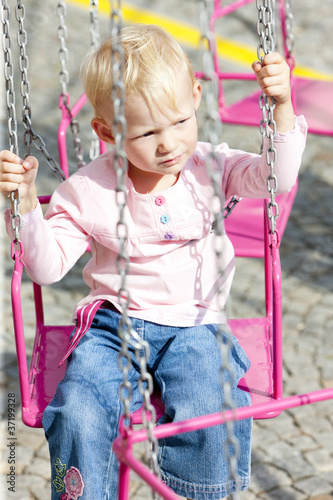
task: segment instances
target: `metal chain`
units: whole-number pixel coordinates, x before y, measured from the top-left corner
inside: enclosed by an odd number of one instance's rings
[[[95,159],[99,156],[100,152],[100,140],[95,131],[92,128],[90,146],[89,153],[89,157],[91,161]]]
[[[1,9],[1,18],[3,25],[3,42],[4,64],[4,72],[6,83],[6,100],[8,119],[8,129],[9,147],[10,151],[19,156],[19,153],[17,131],[17,124],[15,102],[15,93],[13,77],[14,77],[14,69],[12,59],[12,40],[10,32],[10,28],[11,12],[7,0],[2,0]],[[19,243],[19,233],[22,225],[21,216],[19,212],[19,206],[21,198],[19,188],[11,193],[10,197],[12,204],[11,225],[15,234],[14,241],[15,245]]]
[[[20,213],[19,212],[19,207],[21,199],[19,187],[16,191],[12,191],[10,195],[10,198],[12,203],[11,226],[13,230],[15,235],[14,238],[14,243],[17,244],[19,243],[19,233],[22,227],[22,217]]]
[[[59,74],[60,83],[62,92],[63,104],[67,105],[67,85],[69,81],[69,74],[67,69],[68,51],[66,44],[67,36],[67,30],[66,21],[67,9],[66,4],[63,0],[59,0],[57,7],[57,12],[59,19],[58,34],[58,38],[60,42],[60,47],[58,55],[61,66],[61,70]]]
[[[293,9],[292,0],[286,0],[285,3],[285,9],[286,15],[285,19],[286,37],[285,41],[288,52],[289,58],[291,55],[293,50],[295,39],[295,38],[292,32],[293,22],[294,18],[293,13]]]
[[[274,12],[275,0],[256,0],[256,4],[258,12],[257,29],[257,33],[259,37],[260,42],[257,48],[257,55],[259,60],[262,62],[263,56],[275,50],[275,42],[273,34],[274,28]]]
[[[276,123],[274,119],[275,98],[270,99],[262,92],[259,99],[259,106],[262,112],[262,117],[259,128],[262,135],[262,139],[261,152],[263,152],[265,139],[268,138],[269,144],[266,153],[266,161],[269,168],[270,172],[267,178],[267,187],[270,197],[267,209],[268,215],[270,222],[270,230],[273,235],[276,229],[276,223],[279,213],[278,206],[275,200],[275,195],[278,188],[278,181],[274,171],[277,160],[277,152],[274,146],[274,141],[276,134]],[[259,43],[257,49],[258,59],[262,62],[265,55],[273,51],[275,47],[275,43],[272,34],[272,29],[274,5],[274,0],[256,0],[256,3],[258,12],[257,31],[259,38]]]
[[[115,138],[114,153],[114,166],[117,177],[116,199],[119,212],[119,220],[117,226],[117,233],[120,249],[117,258],[117,268],[122,281],[118,294],[119,301],[122,307],[123,314],[119,326],[118,333],[122,341],[122,347],[119,357],[119,365],[123,374],[123,381],[120,387],[120,398],[124,406],[124,415],[126,419],[130,419],[130,408],[132,389],[128,376],[131,365],[131,361],[129,353],[129,344],[135,348],[135,356],[140,366],[140,376],[138,382],[138,387],[144,401],[142,412],[143,424],[148,436],[146,443],[146,459],[151,470],[160,478],[160,474],[157,460],[158,444],[153,432],[156,421],[156,414],[155,409],[151,403],[151,396],[153,389],[153,379],[147,368],[149,356],[149,346],[147,342],[141,340],[133,328],[128,312],[130,304],[130,293],[127,287],[127,276],[129,269],[129,257],[126,250],[128,231],[125,214],[127,203],[127,193],[126,182],[128,165],[125,150],[125,140],[127,131],[125,115],[125,91],[123,79],[124,52],[120,40],[123,18],[121,8],[121,0],[110,0],[111,6],[111,41],[112,49],[111,54],[112,76],[113,125]],[[153,498],[158,500],[156,493],[152,492]]]
[[[62,94],[61,92],[62,105],[66,108],[71,120],[70,127],[73,138],[74,150],[74,154],[77,161],[78,169],[86,164],[84,160],[82,144],[80,137],[80,127],[78,122],[72,115],[69,105],[69,96],[67,88],[69,81],[69,73],[67,69],[68,52],[67,45],[67,40],[68,32],[66,23],[67,7],[64,0],[59,0],[57,6],[57,13],[59,18],[58,33],[58,38],[60,42],[60,47],[58,55],[61,66],[59,76]]]
[[[97,48],[100,44],[100,34],[98,13],[99,3],[97,0],[90,0],[89,5],[90,22],[91,44],[92,47]],[[90,145],[89,156],[90,160],[93,160],[99,156],[100,152],[100,141],[95,131],[92,128],[91,137],[91,141]]]
[[[237,205],[242,199],[242,197],[233,196],[226,206],[224,207],[222,215],[224,219],[227,219],[231,214]]]
[[[100,36],[99,23],[98,12],[99,4],[98,0],[90,0],[89,5],[90,22],[91,44],[94,47],[98,47],[100,44]]]
[[[17,125],[15,102],[14,78],[14,69],[12,59],[12,40],[10,32],[10,28],[11,12],[7,0],[2,0],[1,13],[1,18],[3,25],[3,42],[4,64],[4,72],[6,83],[6,100],[8,116],[8,123],[9,145],[10,151],[18,155],[18,148]]]
[[[25,8],[21,1],[18,0],[16,5],[15,12],[16,19],[18,23],[17,42],[20,50],[19,65],[21,73],[21,83],[20,88],[23,101],[22,116],[22,120],[25,128],[24,137],[24,143],[26,147],[26,156],[29,156],[31,147],[32,140],[30,128],[31,124],[31,109],[29,103],[29,99],[30,83],[28,77],[28,71],[29,63],[27,53],[26,51],[27,35],[24,25],[25,12]]]
[[[50,168],[57,178],[62,181],[66,178],[55,159],[50,154],[46,148],[44,140],[32,129],[32,123],[31,108],[29,104],[29,98],[30,84],[28,74],[29,62],[26,49],[27,41],[27,33],[24,26],[25,12],[25,8],[21,0],[17,0],[15,11],[15,14],[18,25],[17,40],[20,51],[19,66],[21,73],[21,82],[20,89],[23,102],[22,115],[22,121],[25,129],[24,136],[24,142],[26,149],[26,156],[29,156],[31,152],[31,144],[34,143],[35,147],[43,154]]]
[[[213,206],[215,214],[217,205],[219,213],[224,213],[227,217],[228,207],[223,211],[225,199],[222,189],[222,171],[220,159],[215,151],[215,147],[218,143],[222,128],[222,124],[218,112],[218,78],[214,70],[214,36],[210,28],[210,16],[214,10],[214,0],[198,0],[202,50],[203,60],[204,81],[209,84],[205,90],[206,104],[204,126],[205,139],[211,144],[211,149],[206,158],[206,165],[214,190]],[[236,408],[231,391],[234,376],[232,367],[229,358],[231,347],[231,335],[226,325],[219,324],[218,328],[217,339],[221,357],[220,380],[224,396],[223,411]],[[236,490],[233,498],[238,499],[237,487],[239,482],[237,467],[240,451],[238,440],[234,433],[234,422],[226,422],[227,435],[224,450],[229,466],[230,479],[234,481]],[[223,276],[224,270],[222,250],[224,230],[223,221],[224,217],[217,217],[214,226],[214,240],[217,265],[217,281]],[[221,286],[216,290],[219,314],[224,312],[224,298]],[[229,208],[230,211],[236,203],[234,199]]]
[[[77,161],[77,167],[80,168],[86,165],[86,161],[85,163],[84,158],[82,143],[80,136],[80,126],[78,120],[77,120],[73,117],[69,108],[67,106],[67,111],[69,112],[71,119],[70,128],[72,133],[74,150],[74,155]]]

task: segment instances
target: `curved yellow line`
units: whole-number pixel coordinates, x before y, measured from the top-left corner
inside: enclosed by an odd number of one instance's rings
[[[123,3],[122,8],[124,19],[127,23],[157,24],[167,30],[180,43],[190,47],[199,48],[200,34],[199,29],[183,22],[181,22],[165,15],[137,7],[128,3]],[[217,43],[218,53],[220,57],[249,68],[253,61],[257,59],[256,48],[219,36],[217,36]],[[304,66],[296,65],[294,75],[298,77],[328,81],[333,81],[333,75]],[[110,15],[110,4],[109,0],[99,0],[99,13]],[[86,9],[89,7],[89,0],[69,0],[69,3],[78,5]]]

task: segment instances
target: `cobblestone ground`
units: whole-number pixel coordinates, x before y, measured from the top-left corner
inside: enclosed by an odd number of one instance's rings
[[[311,135],[309,139],[300,176],[299,191],[281,246],[283,295],[284,369],[284,389],[286,396],[333,386],[333,347],[331,336],[333,325],[333,211],[332,196],[333,174],[333,151],[331,138]],[[250,490],[240,496],[245,500],[328,500],[333,498],[333,430],[332,401],[286,411],[274,420],[255,421],[253,437],[252,477]],[[26,428],[19,420],[19,389],[9,296],[12,262],[9,256],[9,245],[1,225],[1,326],[1,383],[0,387],[1,431],[0,463],[1,481],[0,498],[27,500],[50,500],[50,471],[47,445],[42,430]],[[31,0],[27,10],[26,27],[28,32],[31,87],[31,103],[35,128],[45,138],[49,152],[56,154],[56,129],[59,118],[57,99],[59,92],[58,74],[59,70],[55,7],[55,2]],[[323,0],[319,3],[308,0],[295,3],[294,33],[296,37],[295,54],[299,63],[333,75],[332,42],[333,0]],[[250,317],[261,313],[263,308],[262,262],[243,259],[238,261],[238,269],[232,293],[231,312],[233,316]],[[73,306],[85,292],[80,275],[84,259],[64,280],[45,291],[46,320],[51,323],[59,320],[63,323],[70,322]],[[68,5],[68,31],[70,86],[73,101],[79,94],[77,70],[80,61],[89,44],[88,13],[79,7]],[[230,17],[221,27],[223,35],[256,47],[254,6],[248,6]],[[170,1],[154,0],[131,2],[159,14],[167,14],[175,19],[198,25],[194,0]],[[16,435],[16,493],[8,492],[7,475],[10,471],[8,460],[10,451],[7,446],[7,405],[9,392],[15,394],[17,402]],[[257,151],[260,140],[257,130],[244,127],[224,126],[223,139],[233,147]],[[22,288],[22,298],[26,328],[27,350],[30,356],[34,334],[34,317],[31,285],[25,276]],[[52,192],[58,183],[42,164],[38,180],[40,193]],[[132,499],[139,500],[151,498],[150,490],[134,475],[132,481]],[[1,105],[2,148],[6,146],[4,112],[4,101]],[[197,64],[199,55],[190,47],[189,54]],[[237,91],[230,85],[226,87],[228,96],[234,96]],[[107,32],[108,20],[101,18],[101,29]],[[87,127],[83,126],[82,137],[88,136]],[[142,447],[136,453],[143,455]],[[242,83],[241,91],[247,91]],[[314,102],[320,97],[313,95]]]

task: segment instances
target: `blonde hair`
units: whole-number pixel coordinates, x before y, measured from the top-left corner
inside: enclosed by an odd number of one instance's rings
[[[124,63],[123,74],[125,94],[140,94],[144,99],[151,110],[155,107],[163,112],[163,105],[167,104],[172,109],[177,110],[175,84],[175,76],[184,69],[189,75],[194,85],[195,79],[192,65],[188,57],[181,47],[169,34],[159,27],[154,25],[136,25],[122,29],[119,41],[122,45],[124,52]],[[101,110],[105,108],[106,99],[111,100],[112,77],[111,60],[111,38],[109,38],[97,49],[89,51],[81,66],[81,74],[84,90],[94,109],[96,116],[101,116]]]

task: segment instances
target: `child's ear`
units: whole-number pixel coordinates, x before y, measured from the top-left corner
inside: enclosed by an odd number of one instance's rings
[[[201,101],[202,89],[201,85],[199,81],[196,81],[193,86],[193,97],[196,111],[198,109]]]
[[[107,143],[114,144],[114,137],[113,137],[111,129],[107,124],[103,118],[95,117],[91,120],[91,125],[97,135],[102,141]]]

